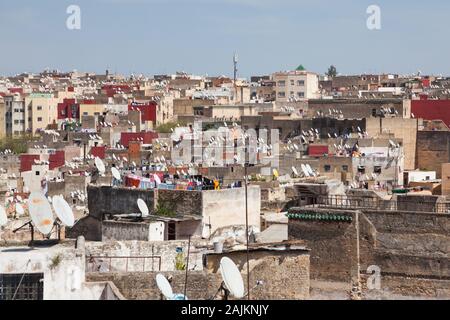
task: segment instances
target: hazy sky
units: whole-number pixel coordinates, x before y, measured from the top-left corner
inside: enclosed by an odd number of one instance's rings
[[[13,74],[26,71],[35,72],[48,67],[53,69],[104,72],[105,68],[121,73],[143,73],[148,75],[181,71],[199,74],[220,75],[232,75],[232,52],[237,51],[239,55],[239,75],[245,77],[296,68],[301,63],[310,71],[324,73],[330,64],[335,64],[342,74],[378,72],[409,73],[417,72],[450,75],[450,0],[370,0],[154,0],[0,0],[0,74]],[[367,7],[373,3],[381,7],[381,30],[371,31],[366,28]],[[81,7],[81,30],[66,29],[67,7],[73,3]]]

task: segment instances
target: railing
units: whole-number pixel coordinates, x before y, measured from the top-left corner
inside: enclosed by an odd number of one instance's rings
[[[354,210],[360,209],[364,209],[384,211],[406,211],[431,213],[450,214],[450,202],[441,202],[423,201],[413,202],[409,199],[397,201],[393,200],[384,200],[379,198],[338,195],[332,196],[319,196],[314,198],[313,201],[309,201],[311,207],[330,208]]]
[[[161,265],[162,261],[160,256],[86,256],[86,272],[130,272],[128,271],[140,272],[161,271]],[[120,262],[113,265],[113,261]],[[151,264],[147,261],[151,259]],[[156,264],[154,260],[157,260]]]

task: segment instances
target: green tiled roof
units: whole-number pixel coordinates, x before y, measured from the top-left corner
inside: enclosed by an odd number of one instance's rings
[[[313,221],[327,221],[334,222],[332,221],[339,222],[352,222],[353,219],[351,215],[338,214],[318,213],[290,213],[286,215],[290,219],[300,220]]]
[[[296,69],[296,71],[305,71],[306,70],[303,65],[299,65]]]

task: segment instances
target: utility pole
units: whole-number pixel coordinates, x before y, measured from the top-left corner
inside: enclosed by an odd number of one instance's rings
[[[249,301],[250,299],[250,277],[249,256],[249,232],[248,211],[248,179],[247,170],[248,164],[246,161],[244,164],[245,184],[245,198],[246,218],[246,250],[247,270],[247,288],[248,292],[247,297]]]

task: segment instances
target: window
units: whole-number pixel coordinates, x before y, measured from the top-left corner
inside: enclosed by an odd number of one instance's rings
[[[37,110],[39,111],[42,110],[42,106],[37,106]]]
[[[284,81],[278,81],[278,86],[281,87],[285,87],[286,85],[286,81],[282,80]]]
[[[295,84],[295,80],[290,80],[290,83],[293,87]]]
[[[44,273],[33,273],[31,274],[0,274],[0,300],[12,300],[13,298],[16,300],[43,300],[43,283]]]
[[[383,173],[382,172],[382,170],[381,166],[374,166],[374,173],[379,174]]]
[[[331,166],[329,165],[325,165],[324,168],[325,173],[326,172],[330,172],[331,170]]]
[[[168,225],[168,240],[176,240],[176,223],[174,222],[169,222]]]
[[[88,112],[83,112],[83,114],[84,116],[88,116]]]
[[[37,120],[38,122],[42,122],[42,117],[38,117]]]
[[[430,180],[430,176],[426,176],[425,180],[428,181]]]
[[[365,174],[365,166],[358,166],[358,173],[363,174]]]
[[[305,81],[303,80],[298,80],[297,83],[298,86],[304,86],[305,85]]]
[[[305,95],[304,92],[297,92],[297,96],[300,98],[304,98]]]
[[[279,93],[278,91],[278,97],[283,98],[287,97],[286,96],[286,93],[284,91],[280,91]]]
[[[37,170],[35,173],[36,176],[39,176],[40,174],[39,170],[38,172]]]
[[[19,124],[19,120],[14,120],[14,124]]]
[[[290,94],[290,96],[294,96],[294,91],[291,91]]]
[[[377,116],[377,109],[372,109],[372,116],[375,117]]]
[[[348,172],[348,168],[349,170],[348,165],[343,165],[342,168],[343,173],[344,172]]]

